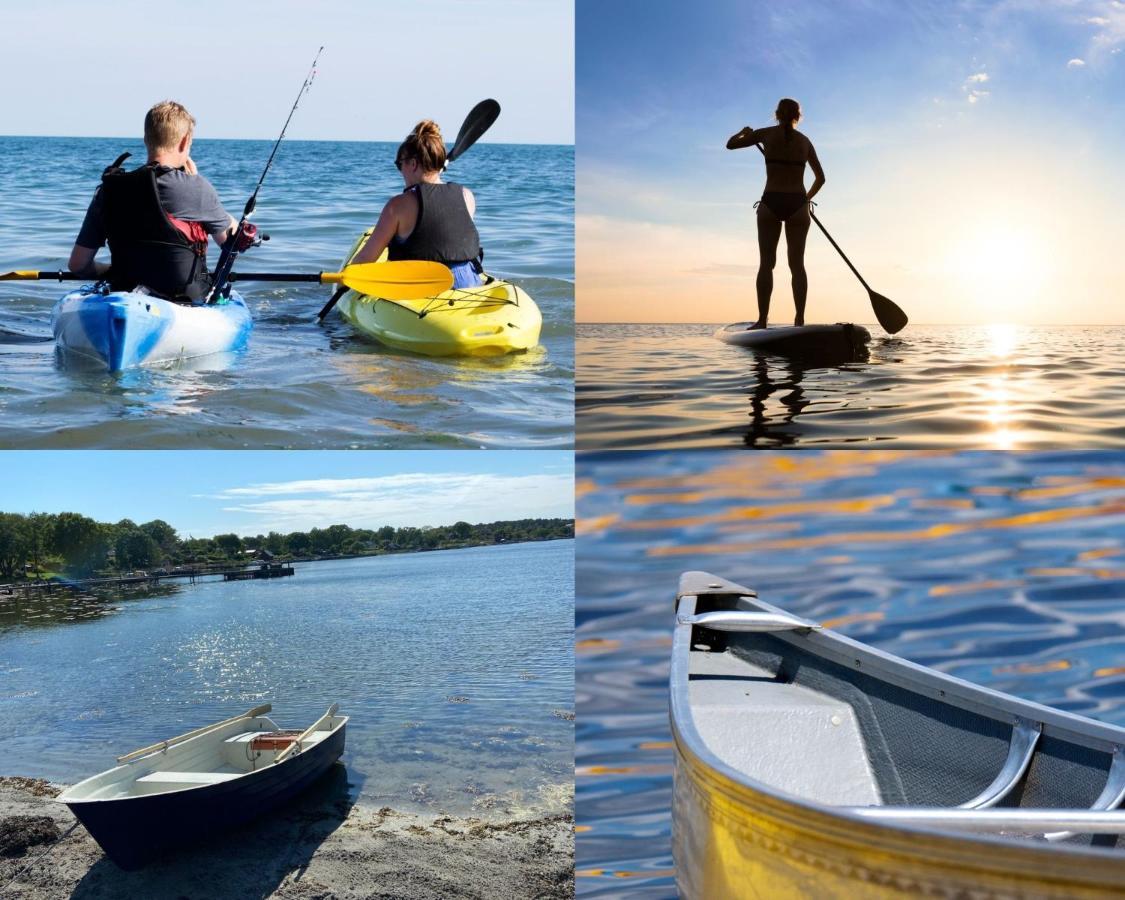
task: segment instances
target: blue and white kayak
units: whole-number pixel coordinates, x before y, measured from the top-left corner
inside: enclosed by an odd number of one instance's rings
[[[63,296],[53,308],[51,320],[57,348],[63,353],[85,358],[105,365],[110,373],[141,365],[164,364],[220,353],[242,350],[246,347],[253,324],[250,312],[237,292],[231,291],[230,298],[211,305],[174,303],[142,292],[99,293],[86,286]]]

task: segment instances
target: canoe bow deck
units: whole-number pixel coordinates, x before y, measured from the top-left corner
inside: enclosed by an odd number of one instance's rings
[[[188,845],[219,830],[241,825],[288,801],[317,780],[340,758],[344,748],[347,717],[338,715],[335,705],[304,732],[283,732],[264,714],[271,709],[267,704],[233,718],[151,746],[119,758],[120,765],[70,787],[56,798],[67,805],[113,861],[126,871],[141,868],[163,852]]]
[[[756,600],[754,591],[702,572],[689,572],[681,579],[671,668],[671,715],[676,751],[672,838],[679,887],[683,897],[796,896],[843,897],[942,896],[1105,897],[1125,894],[1125,756],[1125,730],[982,688],[870,648]]]

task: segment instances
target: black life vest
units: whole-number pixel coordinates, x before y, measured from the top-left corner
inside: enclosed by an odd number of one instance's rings
[[[483,253],[478,232],[465,202],[464,189],[460,184],[421,182],[406,189],[405,193],[412,193],[418,201],[418,216],[414,229],[405,241],[392,240],[388,248],[388,260],[427,260],[452,265],[482,258]]]
[[[104,226],[111,254],[111,267],[107,277],[113,291],[128,291],[142,285],[158,295],[173,299],[200,300],[212,285],[206,258],[207,234],[200,223],[182,221],[169,215],[161,205],[156,181],[162,166],[149,164],[128,172],[121,168],[122,156],[103,173],[101,189],[101,203]]]

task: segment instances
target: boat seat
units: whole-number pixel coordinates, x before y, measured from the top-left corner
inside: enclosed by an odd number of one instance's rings
[[[234,779],[240,777],[243,773],[195,772],[157,771],[136,779],[138,783],[159,784],[215,784]]]
[[[693,655],[689,687],[694,721],[705,743],[716,756],[736,770],[800,796],[809,796],[829,805],[866,806],[883,803],[855,713],[848,704],[801,686],[776,682],[771,673],[724,653],[697,653]]]
[[[265,730],[263,731],[255,731],[242,733],[229,738],[225,739],[224,743],[231,744],[243,744],[250,743],[256,739],[261,737],[278,734],[276,730]],[[318,743],[328,736],[330,732],[326,730],[320,730],[314,732],[306,737],[301,743],[302,747],[307,748]]]
[[[274,730],[253,731],[244,732],[225,739],[224,743],[232,744],[233,743],[248,743],[257,737],[264,735],[272,734]]]

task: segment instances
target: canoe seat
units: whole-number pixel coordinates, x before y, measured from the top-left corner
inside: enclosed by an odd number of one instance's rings
[[[189,772],[157,771],[136,779],[138,783],[158,784],[215,784],[234,779],[246,773]]]
[[[796,684],[777,683],[771,672],[724,653],[693,653],[689,689],[694,722],[708,748],[724,763],[762,782],[829,805],[867,806],[883,804],[855,712],[848,704]]]

